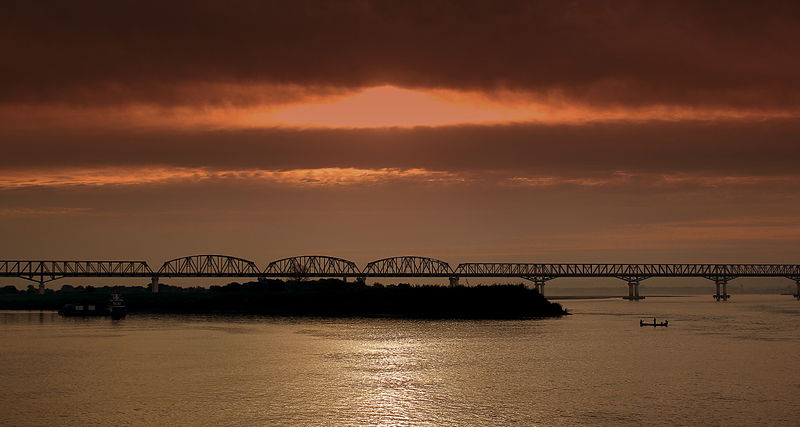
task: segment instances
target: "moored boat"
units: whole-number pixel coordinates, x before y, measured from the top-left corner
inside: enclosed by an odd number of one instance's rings
[[[114,292],[106,306],[90,303],[66,304],[59,310],[59,314],[66,317],[86,317],[109,316],[113,319],[120,319],[125,317],[127,313],[125,304],[119,293]]]
[[[108,306],[108,310],[110,315],[113,319],[120,319],[125,317],[127,313],[125,304],[121,297],[119,293],[114,292],[111,296]]]
[[[80,317],[103,316],[108,315],[106,307],[95,304],[66,304],[58,311],[62,316],[71,317]]]

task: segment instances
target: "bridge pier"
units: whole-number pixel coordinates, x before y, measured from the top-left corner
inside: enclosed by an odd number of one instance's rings
[[[45,287],[45,282],[42,277],[38,282],[38,294],[40,295],[44,295],[45,293],[46,288]]]
[[[455,287],[459,286],[459,278],[458,276],[454,276],[449,278],[449,286],[451,287]]]
[[[158,293],[159,291],[159,277],[157,276],[152,276],[151,281],[150,289],[151,293]]]
[[[533,289],[537,291],[540,295],[544,296],[544,287],[547,281],[552,279],[555,277],[545,276],[521,276],[523,279],[528,280],[533,283]]]
[[[726,301],[731,297],[727,292],[727,284],[728,280],[724,279],[716,278],[715,281],[715,286],[716,292],[713,298],[717,301]]]
[[[795,298],[799,301],[800,301],[800,279],[796,279],[796,291],[794,295]]]
[[[540,295],[544,296],[544,289],[546,282],[542,280],[543,281],[538,281],[534,282],[534,288]]]
[[[638,280],[628,281],[628,285],[629,291],[628,296],[622,298],[631,301],[637,301],[645,299],[645,296],[640,296],[639,291],[639,286],[640,284]]]

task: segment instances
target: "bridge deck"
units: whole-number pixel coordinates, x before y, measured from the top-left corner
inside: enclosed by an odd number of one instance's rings
[[[694,277],[717,278],[755,277],[785,277],[800,280],[800,264],[598,264],[576,263],[461,263],[454,270],[445,262],[429,258],[411,256],[388,258],[371,262],[362,270],[352,262],[336,258],[321,256],[308,256],[289,258],[271,262],[263,269],[259,269],[252,261],[223,255],[197,255],[168,261],[158,270],[152,270],[145,261],[114,260],[110,261],[54,260],[26,260],[0,261],[0,277],[19,277],[31,280],[47,278],[51,280],[63,277],[207,277],[234,278],[262,277],[291,278],[330,277],[410,278],[414,277],[425,278],[473,277],[490,278],[526,278],[545,280],[561,277],[609,277],[627,280],[640,280],[656,277]]]

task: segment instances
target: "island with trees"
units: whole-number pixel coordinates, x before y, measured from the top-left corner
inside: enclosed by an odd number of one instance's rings
[[[275,316],[385,317],[461,319],[522,319],[563,316],[569,313],[559,304],[548,301],[539,293],[522,285],[489,285],[448,287],[432,285],[412,285],[403,283],[395,285],[367,284],[360,282],[347,282],[337,279],[325,279],[309,281],[286,281],[267,279],[245,283],[234,282],[223,286],[199,287],[178,287],[161,284],[158,294],[150,293],[146,286],[108,286],[100,287],[64,285],[57,291],[49,290],[43,295],[38,295],[32,286],[25,290],[19,290],[12,286],[0,287],[0,309],[25,310],[58,310],[66,304],[76,303],[99,304],[106,302],[112,292],[120,292],[126,301],[129,313],[220,314],[249,314]]]

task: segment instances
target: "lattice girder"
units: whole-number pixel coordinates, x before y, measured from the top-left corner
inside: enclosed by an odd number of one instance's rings
[[[260,271],[254,262],[241,258],[222,255],[193,255],[175,259],[165,262],[159,270],[157,275],[163,277],[257,277],[261,275]]]
[[[455,275],[449,264],[443,261],[431,258],[415,256],[399,256],[378,260],[368,263],[363,271],[365,276],[376,277],[454,277]]]
[[[358,277],[361,273],[359,269],[355,263],[344,259],[320,255],[306,255],[286,258],[270,262],[263,272],[264,277],[290,277],[295,278],[304,277]]]

